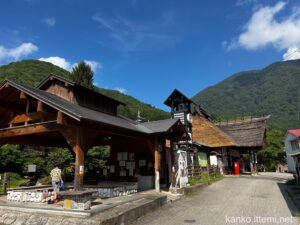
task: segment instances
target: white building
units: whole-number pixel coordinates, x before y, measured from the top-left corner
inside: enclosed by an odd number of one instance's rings
[[[300,147],[299,143],[300,137],[300,129],[295,129],[297,130],[288,130],[284,140],[286,154],[287,156],[288,168],[289,172],[298,173],[296,167],[298,166],[299,168],[300,164]]]

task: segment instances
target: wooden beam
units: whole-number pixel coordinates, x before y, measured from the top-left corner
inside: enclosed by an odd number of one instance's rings
[[[60,111],[58,111],[57,114],[57,124],[63,125],[67,125],[67,124],[64,114]]]
[[[55,115],[53,114],[37,112],[33,112],[33,113],[26,114],[26,113],[19,114],[16,116],[10,119],[10,121],[8,123],[13,125],[16,124],[32,122],[44,122],[41,120],[46,119],[51,120],[55,120]]]
[[[27,97],[25,93],[24,92],[20,92],[20,99],[26,99],[27,101]]]
[[[40,133],[44,133],[56,131],[59,131],[59,129],[56,123],[57,122],[43,122],[45,123],[40,123],[26,126],[10,128],[0,130],[0,138],[6,138],[19,136],[35,134]]]
[[[7,138],[1,138],[0,143],[2,144],[18,144],[34,146],[57,147],[68,148],[69,146],[65,141],[63,138],[51,137],[46,137],[48,136],[43,137],[39,136],[30,135],[28,136],[22,136]]]
[[[100,133],[106,136],[117,136],[136,139],[143,141],[146,141],[150,139],[151,137],[151,135],[147,134],[142,134],[139,132],[134,131],[129,129],[117,127],[105,124],[97,123],[94,122],[96,121],[82,121],[84,122],[79,125],[82,126],[91,128],[92,127],[96,128],[99,132]]]
[[[45,112],[45,110],[44,103],[40,101],[38,101],[37,104],[37,112]]]

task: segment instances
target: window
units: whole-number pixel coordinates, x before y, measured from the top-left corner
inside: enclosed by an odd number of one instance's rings
[[[296,141],[291,141],[292,150],[294,151],[300,149],[299,147],[299,143],[297,139]]]

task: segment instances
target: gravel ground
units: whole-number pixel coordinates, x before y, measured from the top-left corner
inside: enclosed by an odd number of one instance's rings
[[[185,197],[175,203],[166,205],[159,209],[142,217],[133,223],[132,225],[142,224],[165,225],[189,224],[206,225],[244,224],[278,224],[282,225],[286,224],[299,225],[299,218],[296,217],[297,209],[283,189],[283,182],[291,175],[271,173],[265,173],[258,176],[252,177],[228,177],[201,190],[191,195]]]

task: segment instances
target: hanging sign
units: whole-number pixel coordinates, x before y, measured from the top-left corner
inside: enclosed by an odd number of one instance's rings
[[[83,175],[84,173],[84,165],[80,165],[79,172],[80,175]]]

